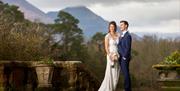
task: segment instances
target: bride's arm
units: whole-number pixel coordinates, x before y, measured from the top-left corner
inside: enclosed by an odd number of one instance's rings
[[[108,37],[105,37],[105,43],[104,41],[105,45],[105,50],[108,56],[110,53],[108,47],[109,49],[109,42]]]

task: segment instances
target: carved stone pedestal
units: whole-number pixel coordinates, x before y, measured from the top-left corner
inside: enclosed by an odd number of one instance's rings
[[[45,64],[39,64],[41,65],[36,65],[35,68],[37,76],[38,82],[38,87],[52,87],[51,80],[52,80],[53,70],[54,67],[53,66],[49,66]]]
[[[158,70],[159,70],[159,78],[157,80],[158,84],[160,87],[162,91],[180,91],[180,65],[155,65],[152,67]]]

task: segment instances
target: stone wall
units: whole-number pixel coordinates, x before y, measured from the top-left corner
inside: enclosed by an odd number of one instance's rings
[[[84,64],[79,61],[55,61],[53,67],[55,68],[54,69],[51,82],[52,83],[52,87],[50,88],[46,88],[43,90],[41,91],[97,91],[100,85],[100,83],[94,75]],[[38,87],[38,82],[37,75],[35,70],[35,66],[33,66],[31,65],[37,62],[29,61],[26,62],[22,61],[0,61],[0,91],[36,91],[41,89],[39,88]]]

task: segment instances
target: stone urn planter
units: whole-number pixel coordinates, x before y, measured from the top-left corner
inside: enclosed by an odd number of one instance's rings
[[[33,68],[34,66],[37,75],[38,85],[38,87],[52,87],[52,84],[51,84],[54,68],[54,66],[52,61],[42,61],[38,62],[34,62],[33,64]]]
[[[158,76],[157,80],[158,84],[162,90],[163,91],[180,91],[180,63],[179,65],[180,57],[180,53],[176,51],[176,52],[173,53],[169,56],[165,58],[165,60],[158,64],[151,66],[155,69],[158,70]]]
[[[153,65],[153,69],[154,68],[158,70],[158,74],[159,78],[158,76],[157,81],[159,83],[160,87],[163,91],[180,91],[180,65],[160,65],[156,64],[158,65]]]

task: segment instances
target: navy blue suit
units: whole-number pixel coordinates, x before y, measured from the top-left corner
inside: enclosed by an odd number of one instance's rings
[[[131,91],[131,82],[129,70],[129,64],[131,57],[131,46],[132,38],[129,32],[126,32],[124,35],[124,37],[120,38],[118,45],[118,51],[120,55],[119,61],[121,68],[122,74],[123,72],[124,80],[124,85],[125,91]]]

